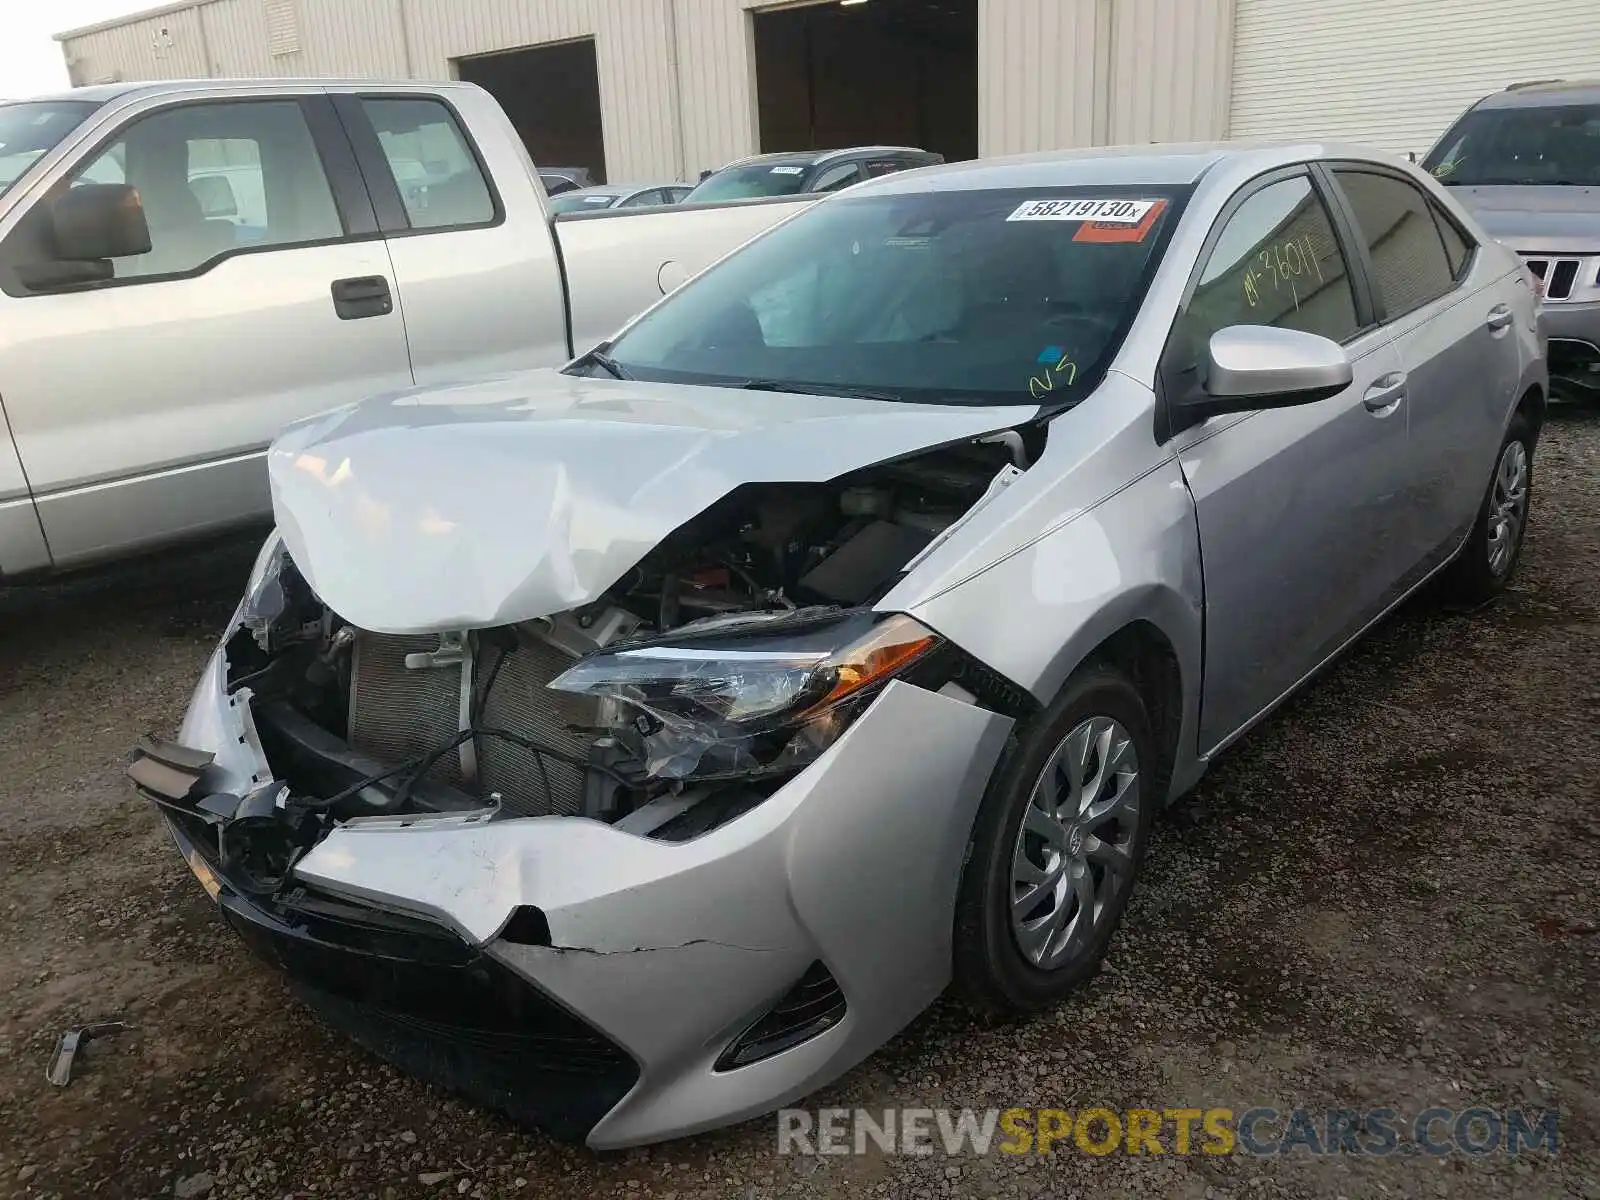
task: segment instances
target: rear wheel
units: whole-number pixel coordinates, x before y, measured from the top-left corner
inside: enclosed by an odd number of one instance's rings
[[[1538,436],[1530,419],[1521,413],[1511,423],[1497,459],[1482,506],[1466,545],[1448,570],[1446,584],[1453,600],[1474,605],[1491,599],[1504,590],[1516,567],[1524,542],[1532,495],[1534,447]]]
[[[954,968],[957,985],[978,1006],[998,1012],[1025,1012],[1051,1006],[1095,973],[1126,908],[1145,847],[1154,806],[1157,753],[1146,708],[1132,684],[1112,667],[1094,666],[1074,676],[1055,703],[1022,734],[1008,762],[992,782],[976,821],[972,853],[962,882],[954,933]]]

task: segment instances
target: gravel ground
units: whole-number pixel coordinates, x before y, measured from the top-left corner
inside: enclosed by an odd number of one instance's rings
[[[124,751],[147,728],[169,733],[248,568],[253,545],[229,545],[95,577],[0,594],[0,1196],[379,1197],[545,1195],[658,1197],[1031,1196],[1575,1196],[1600,1200],[1600,503],[1600,414],[1556,415],[1538,457],[1540,491],[1516,590],[1491,609],[1460,617],[1417,602],[1219,764],[1190,804],[1160,823],[1134,905],[1100,977],[1065,1008],[1021,1023],[984,1023],[946,1000],[812,1104],[841,1106],[1288,1107],[1558,1107],[1559,1154],[1379,1158],[1095,1157],[1071,1150],[1027,1158],[779,1157],[771,1118],[664,1147],[600,1157],[526,1134],[401,1076],[320,1027],[228,933],[121,773]],[[120,1015],[136,1028],[95,1045],[66,1090],[42,1078],[54,1040],[69,1024]]]

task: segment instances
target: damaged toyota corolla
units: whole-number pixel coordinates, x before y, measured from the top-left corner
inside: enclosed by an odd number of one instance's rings
[[[289,429],[269,451],[276,524],[174,741],[146,739],[129,768],[226,919],[327,1020],[406,1069],[560,1136],[610,1148],[681,1136],[773,1109],[835,1078],[905,1026],[952,981],[982,1006],[1020,1012],[1052,1005],[1094,972],[1126,907],[1155,810],[1196,783],[1209,759],[1431,575],[1481,599],[1505,585],[1521,545],[1546,378],[1525,271],[1437,186],[1404,164],[1293,145],[1055,156],[941,167],[874,180],[822,201],[715,265],[565,369],[406,392],[335,411]]]

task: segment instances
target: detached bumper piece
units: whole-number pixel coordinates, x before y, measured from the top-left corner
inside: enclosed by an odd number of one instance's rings
[[[177,802],[185,799],[194,791],[206,769],[214,760],[213,754],[163,740],[152,735],[144,735],[135,746],[127,774],[143,791],[154,799]]]
[[[294,885],[272,899],[246,893],[217,866],[213,828],[202,814],[187,815],[171,804],[162,808],[179,848],[192,865],[200,858],[220,885],[216,897],[225,919],[257,956],[286,973],[297,996],[337,1030],[407,1073],[564,1140],[579,1141],[636,1085],[640,1069],[626,1052],[503,965],[440,926],[418,919],[383,912]]]

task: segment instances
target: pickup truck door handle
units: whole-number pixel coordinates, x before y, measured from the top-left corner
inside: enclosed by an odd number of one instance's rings
[[[334,280],[331,285],[331,293],[336,314],[342,321],[387,315],[393,310],[393,300],[388,280],[382,276],[364,276]]]
[[[1491,309],[1486,319],[1486,325],[1490,330],[1498,332],[1507,329],[1513,322],[1513,314],[1507,305],[1500,304]]]
[[[1396,408],[1406,395],[1407,379],[1403,373],[1392,373],[1379,378],[1363,395],[1363,406],[1371,413],[1386,414]]]

